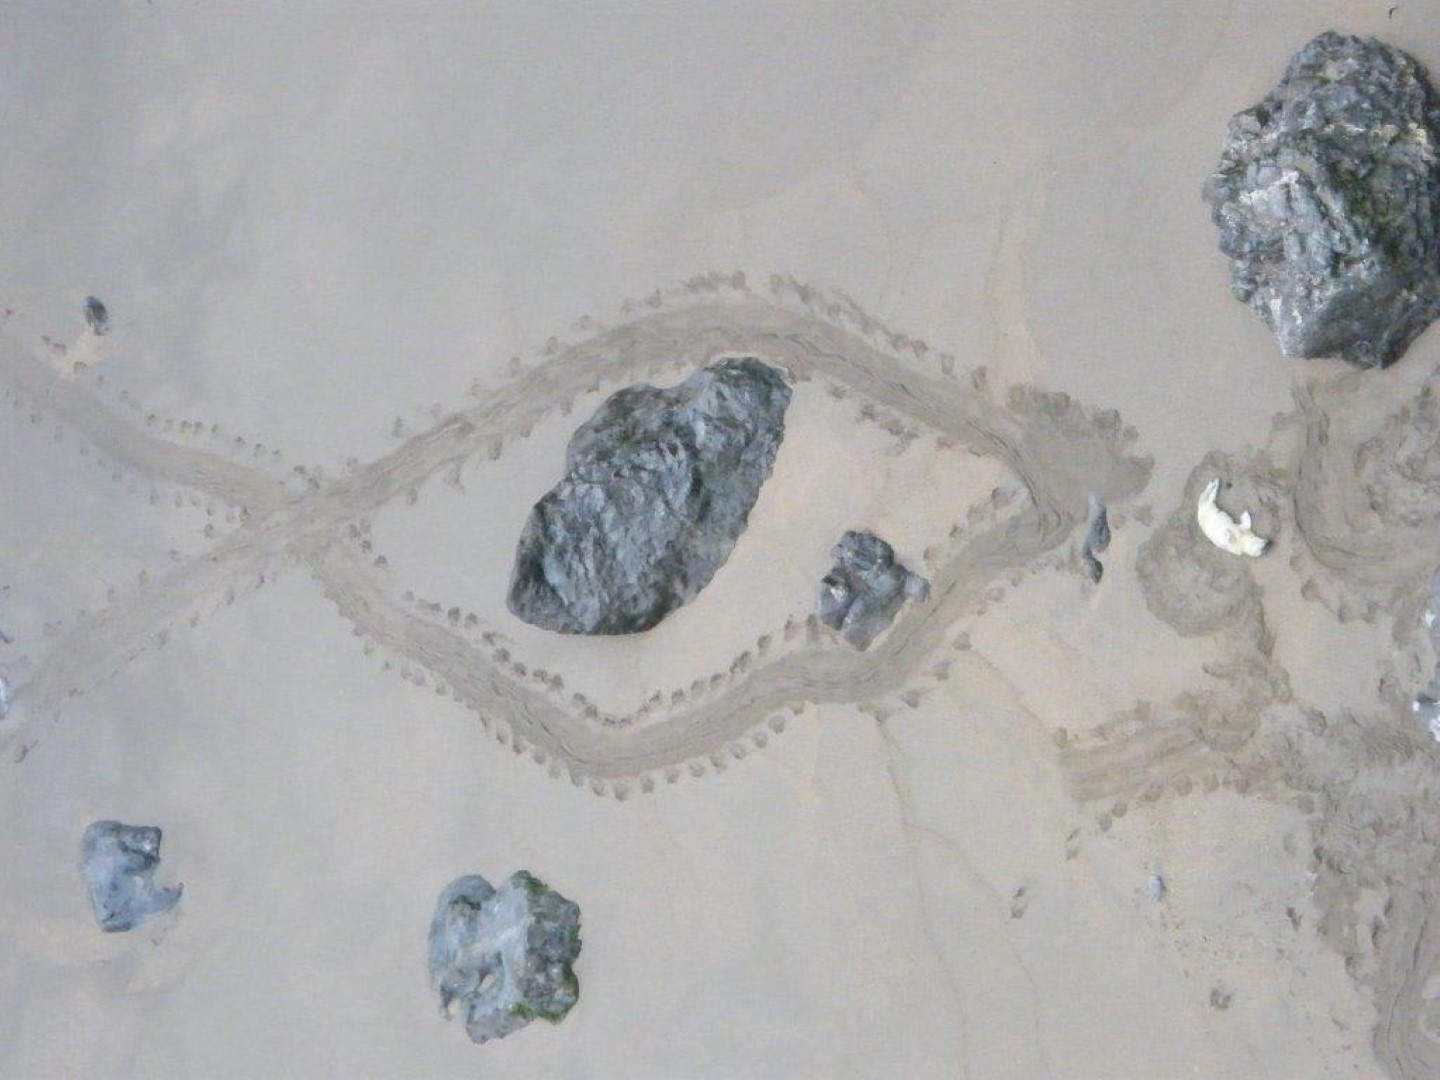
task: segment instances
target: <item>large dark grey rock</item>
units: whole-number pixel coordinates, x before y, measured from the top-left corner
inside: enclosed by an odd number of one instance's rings
[[[148,826],[128,826],[112,820],[93,822],[86,830],[82,838],[81,869],[88,888],[95,919],[104,931],[128,931],[151,915],[170,910],[180,898],[183,886],[156,888],[153,878],[160,861],[161,829]]]
[[[458,1004],[470,1038],[477,1043],[506,1036],[538,1017],[558,1023],[578,1000],[578,982],[571,968],[580,951],[579,907],[522,870],[512,875],[497,891],[478,875],[460,877],[441,893],[428,935],[428,964],[432,985],[440,995],[442,1016],[450,1018]]]
[[[837,631],[854,647],[863,650],[889,626],[907,598],[920,600],[928,596],[929,584],[925,579],[895,562],[893,548],[887,542],[868,532],[847,531],[832,549],[833,568],[823,579],[817,601],[817,615],[823,624]]]
[[[781,439],[791,392],[780,372],[754,358],[724,360],[699,371],[674,388],[630,387],[613,394],[569,441],[566,476],[535,505],[520,537],[508,598],[509,610],[528,623],[561,633],[622,634],[648,630],[701,591],[728,557],[769,474]]]
[[[1406,54],[1379,41],[1326,32],[1312,40],[1291,61],[1278,86],[1257,105],[1231,118],[1220,164],[1203,189],[1220,232],[1220,248],[1231,259],[1233,292],[1268,322],[1285,356],[1339,356],[1361,367],[1384,366],[1396,360],[1440,311],[1440,180],[1436,157],[1440,110],[1421,68]]]

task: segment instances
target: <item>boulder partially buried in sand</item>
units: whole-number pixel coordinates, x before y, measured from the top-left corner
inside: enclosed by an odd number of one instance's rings
[[[153,880],[160,861],[161,829],[150,826],[128,826],[112,820],[94,822],[86,830],[82,839],[81,866],[96,921],[107,932],[128,931],[150,916],[169,910],[179,901],[183,886],[157,888]]]
[[[497,890],[479,875],[460,877],[441,893],[429,932],[428,959],[431,983],[440,996],[442,1014],[448,1018],[458,1009],[471,1039],[477,1043],[508,1035],[539,1018],[558,1023],[578,1001],[578,982],[571,968],[580,951],[579,908],[524,870],[514,874]]]
[[[1231,260],[1232,290],[1269,323],[1285,356],[1341,357],[1360,367],[1382,367],[1396,360],[1440,311],[1440,169],[1437,165],[1440,108],[1421,68],[1406,54],[1379,41],[1326,32],[1312,40],[1291,61],[1277,87],[1257,105],[1231,118],[1220,164],[1203,189],[1220,232],[1220,248]]]
[[[634,386],[614,393],[569,441],[566,476],[535,505],[520,537],[508,598],[509,610],[528,623],[562,633],[613,635],[646,631],[701,592],[731,553],[771,468],[782,437],[791,391],[779,371],[751,357],[723,361],[698,371],[675,388]]]
[[[870,532],[847,531],[832,549],[833,567],[822,581],[817,602],[817,615],[823,624],[839,632],[844,639],[858,649],[864,649],[889,626],[907,598],[924,599],[929,593],[928,581],[895,562],[892,546]]]

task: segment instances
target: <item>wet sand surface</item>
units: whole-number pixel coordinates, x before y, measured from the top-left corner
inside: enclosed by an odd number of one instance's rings
[[[1440,750],[1409,708],[1437,662],[1420,616],[1440,555],[1440,339],[1426,333],[1390,371],[1282,359],[1261,322],[1233,299],[1200,191],[1228,116],[1265,93],[1294,49],[1323,28],[1379,34],[1436,70],[1440,13],[1418,5],[1113,3],[1070,12],[1045,5],[696,10],[348,9],[344,19],[263,6],[243,18],[139,4],[92,18],[27,8],[6,17],[9,94],[0,111],[16,162],[0,189],[0,219],[17,222],[0,262],[5,527],[0,532],[0,665],[10,704],[0,724],[0,809],[11,823],[0,889],[0,1076],[510,1076],[1423,1077],[1440,1072]],[[796,390],[785,441],[738,549],[705,592],[654,631],[631,639],[558,638],[518,622],[504,607],[510,552],[529,506],[559,475],[565,440],[610,391],[640,380],[669,385],[716,358],[738,353],[781,366]],[[439,1018],[424,972],[424,933],[438,889],[465,872],[497,879],[528,868],[582,906],[581,999],[569,1017],[478,1048]],[[166,874],[186,885],[178,908],[126,936],[95,931],[75,862],[84,825],[102,817],[162,824]],[[869,651],[856,652],[809,616],[830,547],[847,527],[875,529],[933,586]],[[1226,512],[1250,511],[1272,550],[1254,561],[1222,553],[1201,536],[1194,505],[1215,476]],[[1113,537],[1095,585],[1079,557],[1092,493],[1108,504]],[[105,300],[109,332],[86,329],[87,296]]]

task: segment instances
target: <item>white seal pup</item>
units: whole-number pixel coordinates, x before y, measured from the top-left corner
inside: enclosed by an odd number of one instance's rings
[[[1218,477],[1207,484],[1197,504],[1197,521],[1204,535],[1216,546],[1230,553],[1256,558],[1262,555],[1268,548],[1270,541],[1254,534],[1251,528],[1251,518],[1248,511],[1243,513],[1238,522],[1216,504],[1220,481]]]

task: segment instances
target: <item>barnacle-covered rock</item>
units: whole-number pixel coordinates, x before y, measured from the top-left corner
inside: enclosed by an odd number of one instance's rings
[[[1339,356],[1361,367],[1384,366],[1396,360],[1440,311],[1440,168],[1437,164],[1440,108],[1421,68],[1407,54],[1379,41],[1326,32],[1313,39],[1293,58],[1278,85],[1261,102],[1231,119],[1221,161],[1203,189],[1220,232],[1220,248],[1231,260],[1232,290],[1268,322],[1284,354],[1295,357]]]
[[[851,645],[863,650],[891,624],[906,598],[923,599],[928,596],[929,584],[925,579],[895,562],[893,548],[887,542],[869,532],[847,531],[832,549],[833,567],[823,579],[817,601],[817,614],[821,622],[840,633]]]
[[[81,869],[88,888],[95,919],[103,930],[112,932],[130,930],[151,915],[170,910],[180,898],[183,886],[156,888],[153,878],[160,861],[161,829],[150,826],[128,826],[112,820],[93,822],[86,830],[82,838]]]
[[[528,623],[562,633],[609,635],[645,631],[696,596],[725,562],[743,530],[781,442],[791,392],[780,372],[754,358],[725,360],[698,371],[679,385],[665,390],[642,384],[616,392],[573,436],[568,446],[566,476],[534,506],[519,541],[508,597],[509,610]]]
[[[457,1009],[462,1013],[469,1037],[477,1043],[509,1035],[538,1017],[553,1023],[563,1019],[578,999],[578,982],[571,968],[580,951],[580,908],[525,871],[519,871],[496,890],[477,874],[458,878],[441,893],[429,932],[428,958],[431,983],[440,996],[442,1014],[449,1018]]]

